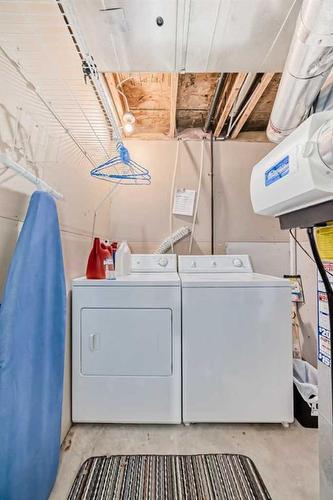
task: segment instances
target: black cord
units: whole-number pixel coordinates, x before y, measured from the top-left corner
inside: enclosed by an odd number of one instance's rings
[[[296,237],[293,233],[291,229],[289,229],[289,232],[292,237],[297,244],[302,250],[309,258],[316,266],[317,264],[315,260],[310,254],[303,246]],[[333,277],[333,274],[330,272],[326,270],[326,273],[331,276]]]
[[[316,264],[315,260],[314,259],[310,254],[302,245],[293,233],[291,229],[289,229],[289,232],[292,237],[297,244],[309,258],[312,262]]]
[[[215,237],[214,232],[215,228],[214,205],[214,152],[213,133],[211,133],[210,142],[210,150],[211,168],[210,172],[211,180],[210,178],[211,198],[211,254],[213,255],[215,251]]]
[[[311,248],[318,270],[323,282],[327,297],[329,317],[329,324],[330,336],[333,331],[333,290],[329,279],[327,275],[327,271],[325,270],[324,265],[319,254],[314,234],[313,227],[307,228],[307,232]],[[330,369],[331,383],[331,388],[333,383],[333,366],[331,363]],[[332,407],[332,401],[331,403],[331,409]]]

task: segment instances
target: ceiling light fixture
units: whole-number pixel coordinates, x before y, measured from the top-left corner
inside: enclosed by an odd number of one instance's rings
[[[131,123],[125,123],[123,127],[124,131],[128,134],[131,134],[133,132],[134,128],[133,124]]]
[[[130,111],[128,111],[124,113],[122,119],[124,124],[134,124],[136,120],[134,114]]]

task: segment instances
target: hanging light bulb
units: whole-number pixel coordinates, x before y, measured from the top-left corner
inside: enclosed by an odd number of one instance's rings
[[[123,119],[123,123],[128,124],[134,124],[136,120],[134,114],[131,112],[129,111],[124,113],[122,119]]]
[[[128,134],[131,134],[133,132],[134,128],[133,124],[131,123],[125,123],[123,127],[124,131]]]

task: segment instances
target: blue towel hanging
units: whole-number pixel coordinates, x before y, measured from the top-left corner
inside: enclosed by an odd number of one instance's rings
[[[59,458],[64,358],[65,316],[66,296],[62,253],[59,226],[55,202],[51,195],[37,190],[31,198],[27,214],[16,247],[7,278],[0,314],[0,500],[47,500],[55,480]]]

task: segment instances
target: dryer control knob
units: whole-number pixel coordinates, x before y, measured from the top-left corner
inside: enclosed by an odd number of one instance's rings
[[[243,263],[241,259],[236,258],[236,259],[233,260],[233,266],[238,267],[242,267],[243,265]]]
[[[191,262],[191,267],[194,268],[198,267],[197,266],[196,262],[194,261]]]
[[[217,265],[216,261],[212,261],[211,266],[215,268]]]
[[[161,257],[158,261],[159,266],[164,267],[166,267],[168,264],[168,259],[165,257]]]

